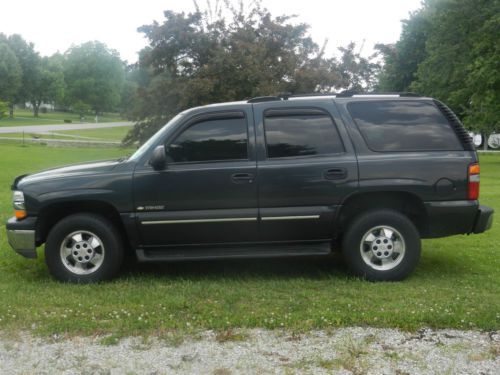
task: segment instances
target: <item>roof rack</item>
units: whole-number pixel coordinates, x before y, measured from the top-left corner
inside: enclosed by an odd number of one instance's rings
[[[254,103],[272,101],[276,101],[287,100],[291,98],[312,97],[334,97],[338,98],[357,97],[368,97],[372,96],[389,97],[422,97],[419,94],[410,92],[373,92],[369,93],[365,92],[360,92],[352,90],[345,90],[339,93],[312,93],[296,94],[284,93],[277,96],[264,96],[253,98],[247,101],[247,103]]]
[[[271,101],[279,101],[283,100],[281,97],[277,96],[261,96],[259,97],[252,98],[248,100],[247,99],[247,103],[255,103]]]

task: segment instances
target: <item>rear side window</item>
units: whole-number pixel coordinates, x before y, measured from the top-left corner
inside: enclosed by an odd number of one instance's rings
[[[307,110],[293,109],[279,110],[266,110],[264,125],[268,158],[297,157],[338,153],[343,152],[344,148],[336,127],[332,119],[327,113],[320,110]]]
[[[369,147],[375,151],[423,151],[442,150],[447,151],[464,150],[456,134],[444,116],[434,104],[420,101],[388,101],[374,101],[352,102],[348,104],[348,109]]]
[[[167,152],[174,162],[194,162],[248,159],[247,148],[248,140],[246,118],[233,118],[231,119],[224,119],[204,121],[196,123],[185,130],[171,143],[167,147]]]

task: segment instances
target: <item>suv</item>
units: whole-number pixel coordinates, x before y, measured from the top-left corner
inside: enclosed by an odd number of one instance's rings
[[[199,259],[329,255],[339,244],[352,273],[372,280],[401,280],[410,274],[419,260],[421,249],[420,239],[484,232],[492,226],[493,209],[478,204],[479,184],[478,157],[470,138],[453,112],[439,101],[411,94],[355,95],[346,93],[334,95],[311,95],[284,97],[262,97],[249,100],[198,107],[180,113],[128,158],[69,166],[17,177],[12,185],[15,215],[6,225],[10,246],[29,259],[37,256],[36,247],[45,243],[45,260],[52,275],[58,280],[83,283],[100,281],[117,275],[126,252],[133,252],[140,262]]]

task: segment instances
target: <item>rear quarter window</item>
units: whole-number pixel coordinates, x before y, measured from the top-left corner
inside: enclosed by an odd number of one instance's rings
[[[385,100],[383,101],[368,101],[352,102],[347,105],[348,110],[363,136],[369,148],[377,152],[411,151],[447,151],[464,150],[456,134],[445,117],[433,103],[420,101],[394,100]]]

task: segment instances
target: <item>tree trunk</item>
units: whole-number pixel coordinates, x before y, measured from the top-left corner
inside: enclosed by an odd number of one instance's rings
[[[39,117],[39,111],[40,103],[36,101],[34,101],[33,103],[32,101],[33,109],[34,117]]]
[[[488,148],[488,144],[489,134],[483,133],[482,132],[483,142],[483,150],[485,150],[485,152]]]
[[[12,118],[14,117],[14,104],[9,104],[9,117]]]

